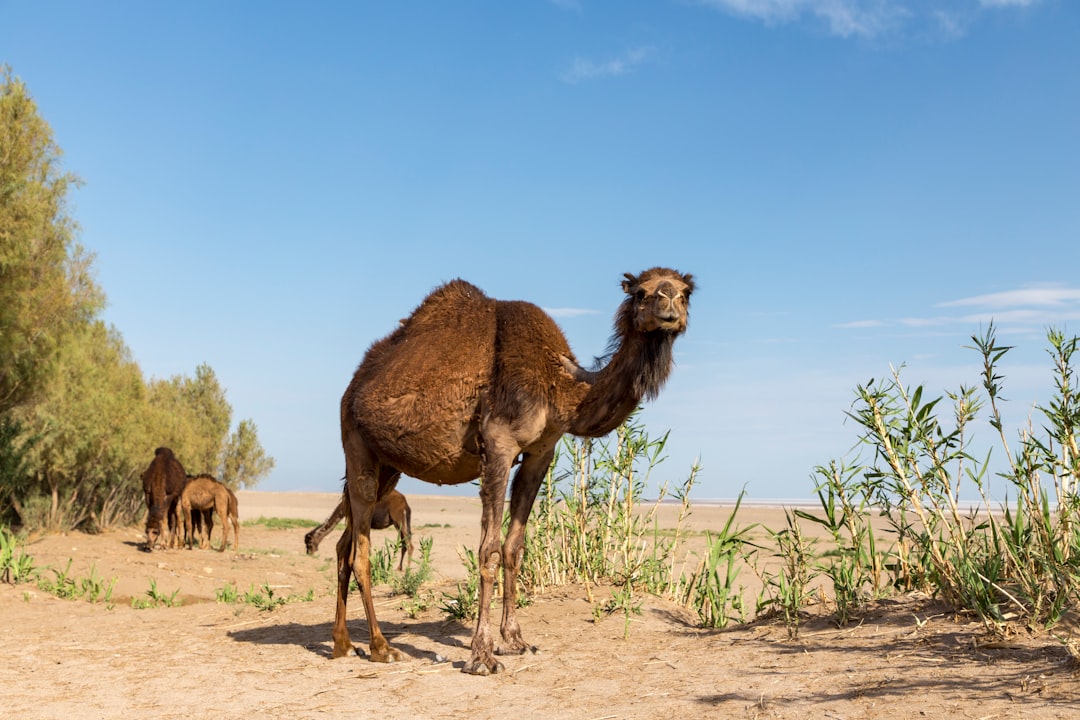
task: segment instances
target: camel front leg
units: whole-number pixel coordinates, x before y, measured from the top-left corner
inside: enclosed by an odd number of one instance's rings
[[[536,652],[537,648],[525,643],[516,616],[517,594],[517,581],[523,557],[526,527],[537,493],[553,457],[553,450],[539,455],[526,455],[511,484],[510,521],[503,547],[503,606],[501,630],[502,641],[497,651],[499,655],[522,654],[528,651]]]
[[[490,607],[493,597],[495,576],[500,564],[500,544],[506,485],[510,464],[509,460],[499,456],[490,447],[481,488],[482,515],[481,540],[478,557],[480,580],[477,622],[471,645],[471,655],[462,672],[477,675],[488,675],[506,669],[494,656],[494,642],[490,627]]]

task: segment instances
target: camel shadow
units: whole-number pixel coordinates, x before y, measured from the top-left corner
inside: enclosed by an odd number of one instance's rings
[[[399,623],[380,621],[381,628],[388,641],[396,648],[414,659],[425,659],[437,663],[445,661],[443,650],[430,647],[437,644],[440,648],[467,649],[471,631],[460,623],[439,621]],[[332,658],[331,622],[311,624],[289,622],[279,624],[229,631],[226,636],[237,642],[264,645],[295,645],[326,659]],[[366,626],[352,628],[352,640],[359,656],[366,657],[366,648],[369,640]],[[421,638],[428,640],[422,645],[409,641]]]

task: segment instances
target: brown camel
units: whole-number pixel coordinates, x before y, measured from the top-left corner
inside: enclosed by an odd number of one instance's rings
[[[155,450],[155,456],[148,467],[141,475],[148,512],[146,521],[145,532],[147,537],[146,550],[151,552],[164,533],[163,523],[167,524],[168,536],[164,538],[166,548],[173,545],[178,537],[177,504],[186,482],[186,473],[170,448],[160,447]]]
[[[214,512],[214,505],[204,510],[192,510],[192,529],[189,536],[185,531],[185,542],[190,543],[196,534],[200,537],[200,549],[209,546],[214,524],[213,518]],[[234,549],[238,549],[239,524],[238,517],[238,500],[232,489],[225,486],[229,496],[228,517],[233,527],[237,544]],[[196,476],[187,475],[187,482],[193,480]],[[215,480],[212,476],[206,475]]]
[[[373,509],[370,526],[372,530],[381,530],[394,526],[399,533],[400,555],[398,570],[403,570],[406,554],[411,562],[413,547],[411,537],[411,509],[404,495],[396,490],[391,490],[384,497],[380,498]],[[342,499],[322,524],[305,534],[305,545],[308,555],[315,555],[323,539],[346,515],[344,496]]]
[[[479,614],[464,672],[485,675],[503,669],[495,655],[529,651],[516,619],[517,579],[523,552],[525,527],[538,490],[561,435],[602,436],[621,424],[644,398],[655,398],[671,371],[673,342],[687,327],[689,299],[694,287],[691,275],[656,267],[637,276],[626,274],[622,286],[626,296],[618,311],[605,366],[593,372],[580,369],[558,325],[541,308],[526,302],[493,300],[467,281],[455,280],[433,291],[393,333],[371,345],[341,400],[341,424],[346,466],[345,494],[347,528],[337,545],[338,593],[332,636],[334,658],[354,651],[345,621],[350,576],[357,578],[368,623],[370,659],[389,663],[406,657],[388,644],[379,627],[371,594],[370,531],[374,506],[393,489],[402,473],[435,484],[459,484],[481,477],[482,521],[478,558],[480,570]],[[496,651],[489,620],[495,573],[503,565],[502,641]],[[520,464],[510,485],[510,520],[504,541],[500,540],[509,471],[520,455]]]
[[[183,513],[185,537],[190,548],[194,540],[193,512],[216,511],[222,522],[222,542],[218,552],[223,552],[226,547],[231,522],[234,532],[234,549],[238,549],[239,535],[239,527],[236,503],[230,490],[210,475],[201,474],[188,481],[181,494],[180,505]],[[206,522],[206,544],[210,541],[209,534],[213,525]],[[201,537],[198,544],[203,545]]]

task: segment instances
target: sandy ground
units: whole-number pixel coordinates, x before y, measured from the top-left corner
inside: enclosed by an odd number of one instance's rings
[[[975,624],[950,616],[926,598],[877,602],[857,623],[838,629],[827,618],[809,619],[795,641],[781,624],[758,623],[720,631],[699,629],[684,608],[648,598],[625,638],[622,616],[594,618],[593,604],[610,598],[609,589],[574,586],[546,592],[518,614],[527,640],[541,648],[537,654],[505,658],[506,672],[486,678],[462,674],[473,627],[445,619],[437,602],[413,620],[386,587],[376,590],[380,622],[390,641],[412,659],[386,666],[355,657],[331,660],[330,628],[334,614],[333,533],[314,558],[304,554],[302,529],[275,530],[252,525],[242,529],[240,551],[182,550],[143,552],[138,528],[93,536],[77,534],[36,538],[26,548],[39,567],[64,568],[71,558],[70,575],[117,579],[111,604],[58,599],[30,585],[0,585],[0,654],[0,718],[252,717],[325,718],[349,717],[489,719],[528,716],[590,720],[633,718],[1080,718],[1080,680],[1062,645],[1049,635],[992,642]],[[437,598],[466,575],[457,550],[477,544],[480,502],[468,497],[412,496],[414,536],[433,538],[436,577],[429,587]],[[291,517],[322,519],[337,500],[334,494],[241,492],[240,518]],[[270,587],[278,597],[313,594],[314,600],[292,602],[271,611],[215,601],[215,591],[229,584],[243,590]],[[721,528],[731,509],[697,506],[689,524],[697,531]],[[132,609],[131,598],[145,598],[152,581],[159,593],[183,599],[180,607]],[[739,523],[784,524],[778,508],[743,508]],[[367,632],[358,596],[349,603],[353,642],[363,647]],[[375,533],[376,547],[393,536],[391,530]]]

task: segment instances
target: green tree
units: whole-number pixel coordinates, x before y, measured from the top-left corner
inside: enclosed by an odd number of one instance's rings
[[[130,521],[138,510],[141,491],[138,477],[147,438],[144,414],[146,391],[141,374],[117,331],[96,320],[70,336],[58,353],[57,371],[39,401],[21,413],[21,421],[36,440],[28,452],[30,470],[11,502],[22,524],[52,530],[76,528],[96,530],[119,521]]]
[[[103,305],[103,296],[91,276],[92,257],[73,241],[78,227],[67,211],[67,191],[79,182],[75,175],[61,171],[59,160],[62,153],[53,140],[51,128],[41,117],[24,84],[5,66],[0,66],[0,415],[35,397],[48,383],[66,333],[93,318]]]
[[[252,487],[273,469],[275,462],[273,458],[266,455],[258,439],[256,425],[252,420],[248,419],[240,422],[235,432],[228,438],[223,455],[222,467],[219,479],[231,488]]]
[[[93,256],[75,242],[78,226],[67,212],[67,194],[79,181],[60,167],[61,152],[26,89],[7,66],[0,66],[0,521],[43,529],[98,529],[135,521],[144,512],[140,474],[161,444],[172,447],[190,472],[209,472],[227,476],[232,485],[253,485],[274,466],[259,443],[254,423],[246,419],[230,437],[232,409],[211,367],[199,364],[193,377],[176,376],[168,380],[145,380],[118,331],[97,319],[105,300],[92,275]]]
[[[164,445],[171,448],[189,473],[195,474],[205,472],[213,474],[218,472],[231,424],[232,409],[212,368],[204,363],[197,366],[194,378],[178,375],[166,380],[155,380],[150,382],[150,400],[153,416],[152,424],[158,439],[155,446]]]

